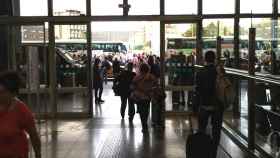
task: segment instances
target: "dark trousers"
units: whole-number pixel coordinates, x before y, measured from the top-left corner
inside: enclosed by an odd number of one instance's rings
[[[219,146],[221,132],[223,119],[223,110],[214,110],[212,111],[201,108],[199,112],[198,120],[199,122],[199,131],[206,133],[206,129],[208,124],[208,119],[211,118],[212,131],[213,147],[214,154],[214,158],[216,158],[218,146]]]
[[[152,101],[152,124],[155,126],[163,126],[163,111],[164,101],[158,101],[160,102]]]
[[[121,98],[121,107],[120,112],[122,117],[126,116],[125,115],[125,111],[127,106],[127,101],[128,103],[128,111],[129,119],[132,120],[133,120],[135,113],[135,109],[134,102],[127,96],[120,96]]]
[[[103,89],[103,85],[101,86],[99,86],[95,88],[95,99],[96,101],[100,101],[102,97]]]
[[[150,107],[150,101],[148,100],[141,100],[143,101],[139,101],[137,104],[138,111],[140,116],[142,127],[143,130],[147,130],[148,128],[148,123],[147,125],[149,113]]]

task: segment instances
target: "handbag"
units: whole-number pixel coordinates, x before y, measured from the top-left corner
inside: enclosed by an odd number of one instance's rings
[[[229,79],[223,76],[224,77],[217,78],[216,83],[216,95],[218,100],[223,104],[223,108],[226,109],[230,107],[234,102],[235,98],[235,92],[231,82],[230,83]]]

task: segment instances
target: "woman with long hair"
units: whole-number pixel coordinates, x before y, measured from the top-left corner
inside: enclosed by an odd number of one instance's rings
[[[135,78],[134,78],[132,83],[133,91],[131,95],[131,96],[137,105],[137,108],[140,116],[142,127],[142,131],[143,133],[147,133],[148,131],[148,125],[147,123],[149,114],[150,104],[152,96],[152,91],[155,86],[157,86],[157,81],[155,77],[150,73],[150,68],[148,64],[143,63],[143,64],[140,65],[139,72]]]

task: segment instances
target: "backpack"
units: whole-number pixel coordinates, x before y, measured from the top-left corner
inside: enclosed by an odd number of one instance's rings
[[[120,77],[118,74],[118,77],[117,75],[115,79],[114,79],[112,88],[115,95],[116,96],[120,96],[121,94],[121,86]]]
[[[216,95],[219,102],[222,103],[223,107],[225,110],[231,106],[234,102],[235,98],[235,93],[234,88],[232,84],[229,79],[224,76],[220,77],[217,76],[216,83]]]

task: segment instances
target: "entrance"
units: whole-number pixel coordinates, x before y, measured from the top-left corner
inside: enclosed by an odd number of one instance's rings
[[[166,109],[167,114],[170,113],[184,113],[188,111],[194,104],[193,89],[194,91],[194,66],[197,61],[196,55],[197,51],[197,23],[165,23],[164,27],[165,31],[164,41],[165,51],[164,57],[161,59],[164,59],[164,65],[162,66],[164,69],[164,76],[162,78],[165,88],[167,92]]]
[[[92,62],[96,56],[112,54],[119,54],[116,56],[121,57],[121,53],[126,55],[122,58],[125,63],[135,55],[140,54],[154,55],[161,62],[161,82],[167,91],[168,96],[165,109],[166,113],[177,113],[188,111],[192,95],[187,92],[192,90],[192,80],[193,66],[197,59],[189,57],[196,54],[197,50],[197,22],[191,22],[161,23],[157,21],[152,21],[104,22],[80,23],[51,23],[53,24],[46,23],[20,26],[22,34],[22,38],[17,47],[16,53],[11,53],[13,60],[13,64],[14,69],[19,71],[25,77],[26,85],[21,89],[20,94],[21,98],[31,106],[33,111],[47,115],[69,117],[86,117],[93,116],[94,111],[93,104],[94,97],[92,94]],[[109,81],[112,76],[108,75]],[[91,36],[87,36],[89,31]],[[36,28],[36,33],[33,32]],[[124,68],[125,64],[121,66]]]

